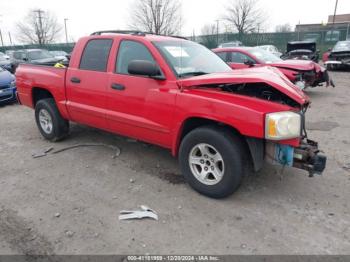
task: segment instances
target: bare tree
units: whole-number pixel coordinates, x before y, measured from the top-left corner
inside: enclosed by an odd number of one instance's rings
[[[286,23],[287,24],[278,25],[276,26],[275,31],[278,32],[282,33],[285,32],[291,32],[292,30],[292,26],[290,24]]]
[[[180,33],[181,23],[181,3],[177,0],[134,0],[132,8],[131,18],[132,20],[130,26],[134,29],[148,32],[157,34],[172,35]]]
[[[224,17],[229,23],[233,25],[240,35],[241,34],[255,32],[259,32],[262,28],[266,20],[264,12],[258,7],[258,0],[231,0],[229,4],[226,8],[227,9],[226,14]]]
[[[58,24],[57,19],[54,15],[47,11],[43,11],[39,9],[37,10],[30,10],[24,20],[16,24],[17,30],[17,39],[23,43],[45,45],[53,42],[59,37],[62,27]]]
[[[214,24],[206,24],[208,25],[204,25],[201,30],[201,35],[200,39],[201,44],[202,44],[209,48],[213,48],[217,46],[217,26]]]

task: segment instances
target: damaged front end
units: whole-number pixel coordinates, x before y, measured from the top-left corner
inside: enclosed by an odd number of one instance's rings
[[[306,107],[302,113],[301,111],[302,121],[301,126],[302,134],[299,146],[295,147],[289,145],[267,141],[265,145],[265,160],[270,163],[276,165],[286,166],[293,167],[299,169],[305,170],[309,173],[309,177],[313,177],[315,174],[321,176],[326,167],[327,158],[318,147],[318,143],[312,140],[308,139],[305,126],[305,117]]]
[[[242,97],[248,97],[255,98],[258,105],[260,101],[267,101],[275,108],[272,110],[264,110],[263,135],[258,137],[253,137],[242,133],[245,137],[252,159],[254,170],[257,171],[263,167],[263,162],[265,161],[280,165],[293,167],[308,171],[310,176],[317,174],[322,174],[326,166],[326,158],[318,148],[318,144],[308,139],[305,126],[305,115],[310,103],[309,98],[301,90],[291,83],[288,79],[282,72],[275,68],[257,68],[248,70],[237,70],[231,74],[222,74],[201,76],[183,80],[179,84],[179,88],[199,89],[203,90],[203,96],[208,89],[221,93],[231,94],[237,98]],[[265,108],[270,106],[264,102]],[[274,107],[281,104],[281,107]]]
[[[316,174],[321,176],[326,166],[327,157],[321,153],[318,147],[318,143],[314,141],[307,139],[303,139],[301,142],[299,147],[294,147],[287,145],[269,142],[266,143],[265,152],[266,157],[265,160],[270,163],[275,165],[279,165],[292,167],[308,171],[310,177],[312,177]]]
[[[317,69],[308,71],[299,71],[299,72],[295,74],[295,82],[294,80],[295,85],[299,87],[302,91],[308,87],[316,87],[321,86],[325,83],[327,87],[332,86],[333,88],[335,87],[335,83],[334,82],[330,76],[328,70],[319,66]]]

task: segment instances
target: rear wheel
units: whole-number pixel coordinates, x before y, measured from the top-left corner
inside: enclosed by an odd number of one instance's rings
[[[244,152],[242,143],[239,137],[224,129],[213,127],[201,127],[190,132],[182,141],[179,152],[179,159],[182,172],[189,185],[200,193],[209,197],[216,198],[223,198],[229,196],[237,190],[241,183],[243,175],[243,163],[242,152]]]
[[[48,99],[44,99],[38,101],[35,107],[35,116],[37,125],[39,130],[43,137],[50,141],[55,142],[61,140],[67,136],[69,132],[69,123],[67,120],[63,119],[56,106],[54,99],[50,98]]]

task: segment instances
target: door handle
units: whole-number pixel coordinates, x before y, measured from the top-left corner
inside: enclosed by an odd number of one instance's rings
[[[115,83],[114,82],[111,86],[112,89],[116,90],[121,91],[125,90],[125,86],[120,84]]]
[[[73,77],[71,79],[72,84],[73,83],[81,83],[81,80],[79,78]]]

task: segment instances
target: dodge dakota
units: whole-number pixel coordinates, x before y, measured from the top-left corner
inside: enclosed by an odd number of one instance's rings
[[[100,31],[79,40],[75,46],[69,64],[64,68],[57,68],[48,64],[42,65],[21,64],[16,73],[19,100],[21,104],[35,109],[35,117],[38,128],[43,137],[51,141],[59,141],[68,135],[70,121],[98,128],[164,147],[169,149],[174,157],[178,157],[182,173],[190,185],[200,193],[213,198],[227,197],[238,189],[247,166],[256,171],[261,169],[265,160],[284,166],[289,166],[305,170],[312,176],[323,172],[326,165],[326,157],[320,153],[317,143],[308,139],[305,130],[305,114],[310,103],[309,98],[277,69],[268,67],[232,71],[230,67],[211,51],[199,44],[177,37],[162,36],[139,32],[125,31]]]

